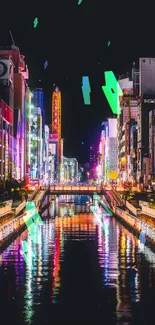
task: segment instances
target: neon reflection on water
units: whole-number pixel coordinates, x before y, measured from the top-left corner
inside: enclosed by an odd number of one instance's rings
[[[104,272],[105,284],[108,284],[109,276],[109,222],[104,222],[104,233],[105,239],[104,239],[105,241],[104,246],[105,244],[104,257]]]
[[[24,220],[28,229],[30,235],[34,244],[39,244],[38,237],[38,226],[44,224],[42,221],[40,216],[35,206],[34,202],[26,202],[26,210],[27,212],[25,216],[24,215]],[[26,241],[25,241],[23,242],[22,243],[22,250],[20,250],[20,252],[24,259],[27,265],[31,268],[33,268],[32,261],[32,257],[35,257],[35,254],[30,250]]]
[[[24,309],[25,319],[28,324],[33,324],[32,317],[34,313],[34,305],[41,305],[41,299],[44,281],[48,281],[48,272],[49,256],[53,257],[53,253],[55,245],[55,237],[54,224],[52,220],[50,223],[46,222],[45,221],[43,229],[40,228],[38,234],[40,242],[40,245],[35,245],[34,248],[36,257],[35,260],[35,268],[27,268],[26,270],[25,293],[25,297],[24,295],[25,300]],[[32,247],[32,243],[31,238],[32,237],[28,236],[29,247],[33,248]]]
[[[54,256],[52,276],[52,291],[51,302],[53,303],[57,303],[57,296],[58,296],[61,284],[59,273],[60,271],[60,257],[63,251],[63,246],[64,242],[63,238],[62,219],[63,218],[56,218],[55,221],[55,239]],[[56,222],[59,221],[58,223]]]

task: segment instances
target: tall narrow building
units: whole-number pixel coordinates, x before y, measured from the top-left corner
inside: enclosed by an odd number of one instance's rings
[[[144,57],[139,59],[139,94],[141,98],[141,103],[139,104],[138,117],[138,134],[137,138],[138,142],[138,165],[137,176],[139,183],[145,185],[143,186],[148,186],[151,182],[151,175],[149,171],[150,158],[149,155],[149,112],[155,109],[155,58],[148,58]]]
[[[121,113],[117,117],[117,121],[118,143],[118,182],[120,185],[124,185],[128,182],[132,182],[134,185],[136,181],[136,174],[137,170],[135,170],[135,157],[137,157],[137,144],[135,145],[135,138],[137,139],[135,131],[136,131],[136,128],[138,116],[138,95],[134,94],[133,80],[128,79],[130,78],[121,77],[119,83],[123,93],[123,95],[120,100]]]
[[[25,116],[25,94],[27,85],[25,80],[28,79],[28,71],[27,66],[25,63],[25,58],[20,52],[18,47],[13,45],[8,47],[0,47],[0,63],[1,67],[0,71],[0,97],[6,105],[10,108],[8,111],[13,112],[11,126],[7,127],[8,123],[3,125],[3,129],[5,128],[7,136],[6,137],[6,147],[7,149],[9,144],[9,162],[6,162],[6,167],[8,163],[10,167],[7,167],[5,173],[1,175],[7,179],[9,174],[19,180],[25,180],[26,172],[26,132],[25,123],[26,125]],[[5,160],[3,154],[3,162],[7,161],[7,155],[5,152]],[[12,140],[9,140],[11,136]],[[5,144],[3,143],[3,144],[5,148]]]
[[[32,107],[31,110],[31,155],[30,163],[31,169],[31,179],[33,180],[38,179],[36,180],[41,180],[42,178],[42,161],[43,157],[42,144],[42,116],[40,107]]]
[[[45,99],[44,92],[42,88],[36,88],[36,89],[32,91],[33,96],[32,100],[34,107],[40,107],[41,111],[42,119],[42,131],[43,137],[44,139],[45,125]]]
[[[105,184],[113,182],[116,182],[117,178],[117,119],[115,118],[108,118],[107,121],[102,123],[102,133],[101,135],[102,145],[100,145],[101,165],[101,174],[102,172],[101,178],[104,182]],[[104,163],[102,166],[102,159],[104,159]]]
[[[58,87],[57,86],[54,90],[52,97],[52,135],[53,133],[54,137],[57,137],[57,169],[57,174],[56,178],[60,181],[61,177],[61,172],[63,160],[62,146],[61,135],[61,93]]]

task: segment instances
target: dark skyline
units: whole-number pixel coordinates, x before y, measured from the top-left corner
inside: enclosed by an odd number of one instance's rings
[[[51,117],[51,103],[53,84],[58,85],[62,93],[62,136],[65,140],[64,145],[64,156],[76,157],[81,162],[87,161],[89,145],[98,141],[102,121],[108,117],[113,115],[101,87],[104,83],[104,70],[111,70],[117,75],[131,70],[133,61],[137,61],[139,56],[155,56],[153,13],[150,13],[150,8],[141,8],[141,12],[132,5],[127,9],[123,3],[111,4],[103,4],[103,1],[85,0],[78,7],[78,0],[71,1],[51,1],[50,3],[33,1],[24,3],[18,1],[3,3],[1,7],[2,12],[0,24],[1,29],[0,38],[0,45],[12,45],[11,38],[8,31],[11,30],[15,43],[19,47],[21,54],[25,55],[29,71],[29,77],[28,84],[31,89],[39,87],[43,88],[45,92],[46,123],[50,125]],[[89,77],[91,89],[91,105],[84,105],[83,97],[81,89],[82,79],[84,75]],[[38,25],[34,29],[33,22],[36,17],[38,17]],[[48,66],[44,70],[44,62],[48,60]],[[108,48],[108,41],[112,42]]]

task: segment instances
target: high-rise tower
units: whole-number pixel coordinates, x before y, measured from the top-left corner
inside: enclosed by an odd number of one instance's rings
[[[44,97],[44,92],[42,88],[36,88],[36,89],[32,91],[33,96],[32,101],[32,102],[35,108],[36,107],[40,107],[41,111],[42,119],[42,130],[43,136],[44,138],[45,122],[45,112]]]
[[[52,98],[52,134],[54,134],[57,136],[58,140],[57,157],[57,162],[59,167],[61,163],[61,128],[61,93],[58,87],[56,87],[53,93]]]

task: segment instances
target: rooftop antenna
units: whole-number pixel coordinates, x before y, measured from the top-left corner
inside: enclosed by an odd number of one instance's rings
[[[13,45],[15,46],[15,44],[11,31],[9,31]]]

